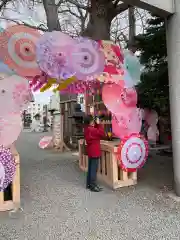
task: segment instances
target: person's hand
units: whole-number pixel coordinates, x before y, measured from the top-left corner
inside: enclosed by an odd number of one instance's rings
[[[96,123],[99,124],[100,124],[100,119],[98,118],[96,118]]]

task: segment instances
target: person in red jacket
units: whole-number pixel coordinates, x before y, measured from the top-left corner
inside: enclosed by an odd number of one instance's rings
[[[88,166],[87,181],[86,185],[87,189],[90,189],[91,191],[98,192],[101,190],[100,187],[98,187],[96,182],[98,165],[101,154],[100,140],[104,137],[105,137],[105,133],[103,128],[99,123],[99,119],[94,120],[93,116],[89,115],[84,118],[84,125],[85,123],[84,131],[84,135],[87,146],[86,149],[88,157]]]

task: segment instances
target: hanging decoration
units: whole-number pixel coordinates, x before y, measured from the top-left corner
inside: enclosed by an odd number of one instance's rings
[[[40,90],[40,92],[43,92],[51,88],[53,85],[54,84],[56,83],[56,79],[52,78],[49,78],[47,82]]]
[[[7,147],[11,145],[18,137],[22,128],[20,114],[27,106],[29,102],[33,100],[32,95],[32,91],[38,91],[43,92],[50,89],[61,94],[83,94],[96,95],[99,91],[99,97],[102,93],[102,99],[107,109],[112,115],[112,132],[121,139],[121,144],[119,148],[120,163],[125,170],[130,171],[141,167],[144,163],[148,152],[146,142],[139,134],[142,123],[142,118],[146,118],[149,127],[148,136],[152,138],[152,136],[156,130],[158,117],[155,113],[149,114],[142,114],[141,110],[137,108],[138,99],[135,85],[140,81],[141,67],[138,59],[131,51],[127,50],[123,51],[120,46],[116,45],[112,42],[103,40],[95,41],[85,37],[73,38],[68,35],[58,31],[47,32],[41,35],[37,30],[31,29],[22,25],[17,25],[9,27],[0,33],[0,40],[1,48],[0,57],[2,64],[0,61],[0,145]],[[40,148],[45,143],[49,142],[43,139],[40,143]],[[3,172],[0,165],[0,173],[3,177]],[[102,110],[98,109],[98,115]]]
[[[61,91],[65,89],[71,84],[76,81],[78,80],[74,77],[70,77],[72,78],[69,78],[65,80],[60,83],[59,84],[57,88],[56,87],[55,92],[57,91]]]

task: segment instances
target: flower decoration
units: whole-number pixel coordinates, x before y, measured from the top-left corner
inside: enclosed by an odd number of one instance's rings
[[[45,72],[41,72],[41,73],[42,74],[38,75],[32,79],[30,81],[30,87],[34,92],[37,91],[43,87],[43,85],[44,85],[48,82],[48,78],[49,78],[47,74]]]

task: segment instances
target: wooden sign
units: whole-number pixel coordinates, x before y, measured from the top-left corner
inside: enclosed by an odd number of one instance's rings
[[[59,112],[54,114],[53,125],[53,134],[54,146],[57,147],[55,146],[59,145],[59,143],[63,141],[63,114],[62,116]]]
[[[63,115],[58,112],[56,113],[54,113],[53,126],[53,144],[55,148],[56,149],[60,150],[62,152],[65,147],[66,150],[70,150],[69,149],[64,142],[63,133]]]

